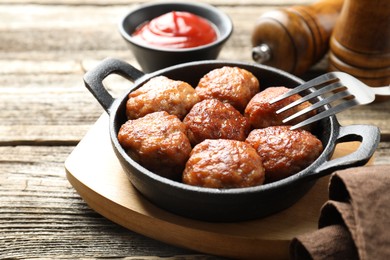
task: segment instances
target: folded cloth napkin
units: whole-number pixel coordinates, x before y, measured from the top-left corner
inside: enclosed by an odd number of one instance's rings
[[[329,199],[322,207],[319,219],[319,229],[311,233],[300,235],[294,238],[290,245],[290,259],[328,259],[390,259],[390,165],[379,165],[377,166],[371,166],[352,168],[345,170],[337,171],[331,175],[329,187]]]

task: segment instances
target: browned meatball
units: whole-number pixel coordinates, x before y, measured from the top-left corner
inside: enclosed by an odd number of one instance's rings
[[[166,111],[150,113],[140,119],[129,120],[121,126],[118,136],[119,142],[130,156],[148,169],[162,176],[173,179],[179,178],[191,151],[191,146],[186,134],[186,127],[175,115],[169,115]]]
[[[244,141],[250,130],[250,125],[248,119],[241,114],[231,105],[227,103],[224,103],[216,99],[207,99],[195,104],[183,121],[187,126],[188,129],[187,134],[192,145],[196,145],[206,139],[231,139]]]
[[[316,136],[305,130],[290,130],[288,126],[273,126],[262,129],[256,129],[251,131],[246,141],[255,148],[262,159],[266,174],[266,182],[271,182],[279,180],[294,174],[305,168],[317,159],[323,150],[323,146],[320,140]]]
[[[227,102],[234,106],[238,111],[243,112],[247,104],[250,100],[259,90],[259,81],[252,73],[242,68],[225,66],[211,71],[202,77],[199,82],[197,87],[195,89],[198,95],[202,100],[215,98],[223,102]]]
[[[309,102],[305,102],[295,107],[280,114],[276,114],[276,111],[282,108],[296,100],[302,97],[297,94],[273,104],[269,103],[271,100],[281,95],[290,90],[291,89],[281,86],[279,87],[270,87],[260,92],[253,97],[248,104],[245,110],[245,116],[249,119],[251,124],[253,128],[264,128],[269,126],[282,125],[284,124],[282,120],[295,113],[311,105]],[[293,126],[296,122],[300,122],[309,117],[313,116],[314,112],[305,114],[288,123]]]
[[[257,154],[255,149],[245,142],[224,139],[214,140],[209,139],[195,146],[191,153],[183,174],[183,182],[191,185],[212,188],[234,188],[254,186],[263,184],[264,180],[264,170],[260,156]]]
[[[193,87],[185,82],[172,80],[164,76],[159,76],[151,79],[138,89],[130,93],[126,106],[126,112],[128,119],[135,119],[150,113],[160,111],[165,111],[172,115],[176,115],[179,119],[183,119],[193,105],[199,101],[199,99]]]

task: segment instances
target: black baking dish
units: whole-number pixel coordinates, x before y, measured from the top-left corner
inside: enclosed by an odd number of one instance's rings
[[[380,133],[378,127],[367,125],[358,125],[340,126],[335,116],[331,116],[319,122],[315,133],[323,144],[324,150],[317,160],[305,169],[294,175],[276,182],[254,187],[230,189],[217,189],[197,187],[188,185],[162,177],[148,170],[132,159],[119,144],[117,136],[120,127],[126,120],[125,108],[129,92],[141,86],[152,77],[163,75],[172,79],[185,81],[195,87],[201,77],[213,69],[225,66],[237,66],[251,72],[259,79],[261,88],[282,85],[288,87],[294,87],[302,83],[302,80],[283,71],[262,65],[228,61],[201,61],[182,64],[170,67],[148,74],[142,72],[125,62],[117,59],[108,58],[102,62],[95,68],[86,73],[84,77],[85,85],[96,98],[109,115],[109,133],[114,151],[129,179],[136,189],[155,205],[174,213],[183,216],[208,221],[238,221],[252,219],[266,216],[289,207],[302,197],[313,185],[318,178],[329,174],[336,170],[363,165],[370,159],[379,143]],[[132,87],[119,98],[114,99],[104,86],[102,81],[111,74],[117,74],[133,82]],[[351,141],[360,141],[361,143],[357,151],[343,157],[335,159],[330,159],[335,149],[336,144]]]

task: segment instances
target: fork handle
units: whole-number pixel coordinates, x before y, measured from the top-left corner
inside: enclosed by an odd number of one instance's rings
[[[375,94],[375,95],[386,96],[390,96],[390,84],[389,86],[381,87],[373,87],[372,89]]]
[[[326,160],[323,164],[319,166],[313,174],[317,177],[327,175],[337,170],[345,169],[350,167],[354,167],[361,166],[367,163],[374,153],[379,143],[380,137],[380,131],[378,127],[370,125],[351,125],[347,126],[340,126],[339,131],[335,144],[340,143],[354,141],[360,141],[361,143],[358,149],[350,154],[342,157],[331,160]]]

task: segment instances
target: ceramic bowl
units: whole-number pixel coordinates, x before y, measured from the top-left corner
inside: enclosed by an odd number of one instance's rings
[[[119,28],[120,33],[127,43],[136,59],[144,72],[152,72],[170,66],[186,62],[201,60],[211,60],[217,58],[221,49],[233,32],[233,25],[231,19],[219,9],[211,5],[193,2],[160,2],[158,3],[151,3],[140,5],[127,14],[120,23]],[[138,26],[159,16],[172,11],[183,11],[192,13],[206,19],[215,25],[217,33],[217,39],[213,42],[209,44],[197,47],[181,49],[171,49],[153,46],[135,41],[133,37],[131,36]]]

